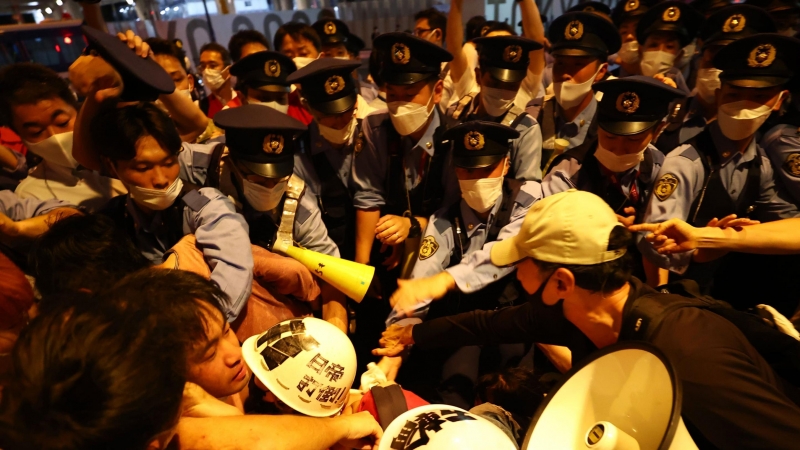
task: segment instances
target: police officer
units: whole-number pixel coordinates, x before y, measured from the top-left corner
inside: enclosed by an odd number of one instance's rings
[[[348,36],[350,33],[348,26],[343,22],[339,20],[326,18],[317,21],[312,26],[320,38],[324,57],[331,58],[348,58],[349,55],[346,44]]]
[[[264,51],[255,53],[243,58],[232,66],[230,72],[239,79],[240,84],[244,86],[245,104],[267,106],[301,121],[304,117],[304,111],[296,105],[290,104],[289,94],[291,90],[291,84],[286,79],[298,69],[292,59],[280,53],[272,51]]]
[[[509,274],[511,269],[492,267],[489,258],[489,250],[494,242],[516,234],[522,219],[528,210],[543,195],[539,182],[517,180],[508,176],[510,160],[506,151],[520,132],[504,125],[483,121],[470,121],[448,130],[443,137],[452,144],[454,170],[460,186],[462,199],[441,208],[432,215],[425,230],[423,242],[410,280],[401,282],[400,287],[390,299],[395,308],[387,323],[404,318],[407,312],[416,317],[423,317],[431,300],[439,299],[448,292],[475,293]],[[491,303],[500,295],[481,295]]]
[[[295,138],[307,129],[302,123],[273,109],[266,109],[257,105],[246,105],[241,107],[222,111],[214,118],[218,126],[226,131],[226,143],[229,153],[220,177],[220,190],[232,199],[250,227],[250,239],[253,244],[272,250],[277,239],[297,243],[300,247],[339,258],[339,250],[328,234],[314,195],[306,192],[305,182],[293,172],[294,166]],[[326,285],[323,289],[323,317],[346,331],[347,320],[343,294]],[[333,303],[339,304],[328,315],[324,310]]]
[[[611,72],[613,76],[620,78],[640,73],[639,61],[640,63],[639,44],[636,38],[636,29],[639,22],[642,17],[649,9],[649,2],[642,0],[627,0],[618,2],[611,14],[611,18],[618,30],[622,42],[621,47],[618,53],[611,56],[609,62],[620,65]]]
[[[395,246],[405,241],[409,236],[418,237],[429,216],[445,202],[457,198],[458,188],[456,180],[448,166],[451,162],[447,146],[441,144],[441,137],[445,129],[437,104],[441,98],[443,84],[439,77],[442,62],[452,60],[452,55],[442,48],[423,39],[404,33],[387,33],[379,36],[374,42],[374,47],[382,56],[381,77],[386,84],[388,111],[371,114],[365,118],[363,149],[354,158],[353,180],[355,185],[354,200],[357,221],[356,262],[368,263],[374,239],[379,240],[382,244]],[[396,246],[395,257],[399,254]]]
[[[766,10],[773,18],[776,24],[779,34],[789,37],[796,37],[800,27],[800,4],[795,0],[746,0],[746,3]]]
[[[780,183],[776,183],[772,165],[755,140],[756,131],[773,110],[779,109],[787,93],[782,87],[796,72],[796,56],[800,48],[800,41],[775,34],[759,34],[735,41],[719,51],[713,62],[721,71],[721,86],[717,95],[718,118],[687,144],[676,149],[666,157],[643,221],[649,223],[659,223],[674,217],[684,220],[695,226],[705,226],[731,214],[766,221],[799,216],[798,208],[789,201]],[[764,292],[755,292],[745,280],[755,276],[773,291],[773,302],[778,310],[791,315],[797,303],[796,294],[798,286],[789,286],[797,277],[787,273],[787,269],[797,270],[791,259],[749,257],[743,260],[732,254],[714,262],[721,267],[699,264],[705,262],[702,254],[683,253],[667,256],[657,255],[650,244],[640,240],[639,247],[643,254],[660,266],[681,273],[690,270],[686,275],[706,286],[713,284],[712,295],[741,307],[749,305]]]
[[[343,258],[353,261],[355,254],[355,211],[352,198],[353,187],[351,174],[354,154],[362,150],[364,143],[362,124],[363,118],[371,109],[357,91],[357,86],[352,76],[353,71],[361,63],[331,58],[317,59],[288,78],[288,82],[300,85],[303,96],[314,119],[301,140],[301,150],[295,154],[295,166],[294,173],[306,182],[307,189],[318,198],[323,220],[330,236],[337,245]]]
[[[679,1],[671,0],[659,3],[648,10],[637,26],[636,34],[639,45],[641,74],[652,77],[665,77],[671,79],[677,87],[688,95],[690,90],[680,69],[676,67],[683,57],[685,52],[684,47],[688,46],[695,38],[703,20],[702,15],[689,5]]]
[[[551,53],[554,58],[552,94],[532,103],[528,112],[536,117],[541,128],[543,142],[542,163],[545,167],[555,153],[584,146],[588,147],[596,137],[597,125],[596,121],[597,103],[592,88],[593,84],[606,78],[608,70],[607,56],[618,51],[621,44],[619,34],[611,22],[593,13],[579,12],[571,12],[563,15],[555,20],[548,30],[548,37],[551,44]]]
[[[722,8],[708,18],[701,28],[699,38],[702,44],[693,94],[685,100],[675,104],[668,120],[669,124],[654,145],[665,154],[685,143],[705,129],[706,125],[716,118],[717,111],[716,92],[720,85],[719,74],[721,70],[713,65],[714,56],[725,46],[739,39],[759,33],[768,33],[777,31],[768,13],[761,9],[750,5],[738,4]]]
[[[604,199],[626,225],[636,224],[644,213],[654,184],[665,156],[650,143],[663,127],[662,119],[667,115],[669,103],[683,96],[682,92],[652,78],[639,75],[596,83],[595,90],[604,93],[598,107],[598,138],[583,154],[570,150],[555,160],[553,167],[542,183],[543,192],[548,196],[575,188],[591,192]],[[640,263],[641,257],[636,257],[635,275],[640,278],[648,273]]]
[[[520,137],[514,140],[511,146],[511,177],[521,180],[541,180],[541,131],[534,118],[525,112],[525,105],[516,105],[515,100],[521,84],[527,75],[530,62],[529,53],[533,51],[543,49],[542,45],[530,39],[516,36],[494,36],[474,39],[479,55],[479,66],[474,73],[465,73],[463,77],[473,79],[471,91],[449,107],[445,113],[449,126],[472,120],[487,120],[508,126],[520,132]],[[469,82],[468,80],[459,80],[459,86]]]

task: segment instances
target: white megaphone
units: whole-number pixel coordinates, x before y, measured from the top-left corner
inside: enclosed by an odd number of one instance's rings
[[[539,407],[526,436],[521,450],[694,450],[698,448],[690,436],[680,416],[681,406],[681,391],[680,382],[671,365],[659,350],[649,344],[633,342],[612,345],[593,354],[585,364],[570,371],[564,381],[550,392]]]
[[[371,283],[375,271],[374,267],[331,256],[290,245],[278,245],[283,243],[276,241],[273,249],[300,262],[314,274],[355,301],[361,303]]]

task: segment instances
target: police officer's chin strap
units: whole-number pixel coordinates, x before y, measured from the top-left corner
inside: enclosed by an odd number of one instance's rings
[[[279,227],[273,247],[275,251],[283,251],[287,248],[293,246],[293,229],[297,208],[305,187],[304,181],[299,177],[294,174],[292,174],[288,182],[285,193],[286,197],[284,204]]]

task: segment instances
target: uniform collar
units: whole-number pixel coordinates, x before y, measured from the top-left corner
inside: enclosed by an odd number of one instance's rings
[[[126,209],[134,221],[135,227],[149,233],[156,233],[159,227],[163,224],[161,211],[155,211],[148,223],[148,219],[131,198],[128,193],[126,200]]]
[[[594,91],[590,91],[591,99],[590,103],[570,122],[564,122],[564,124],[573,123],[579,127],[579,130],[584,127],[588,127],[592,119],[594,118],[597,106],[597,100]],[[560,104],[555,108],[556,114],[561,120],[564,120],[562,116],[562,110]]]
[[[735,151],[733,141],[724,136],[717,121],[715,121],[709,125],[711,135],[715,145],[715,149],[719,157],[720,165],[723,166],[733,160],[743,163],[748,162],[754,159],[757,153],[756,138],[753,137],[742,155]]]
[[[420,140],[416,143],[412,149],[420,148],[431,156],[434,154],[434,134],[440,123],[440,117],[436,107],[434,107],[433,117],[424,134]]]

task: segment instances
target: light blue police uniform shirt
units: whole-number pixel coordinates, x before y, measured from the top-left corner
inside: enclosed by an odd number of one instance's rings
[[[316,196],[320,196],[322,188],[312,157],[322,152],[342,183],[352,193],[354,189],[351,179],[353,158],[353,143],[357,136],[357,127],[346,146],[336,150],[319,134],[319,127],[315,120],[308,125],[308,142],[311,148],[304,148],[294,154],[294,173],[306,182],[306,190]]]
[[[503,194],[491,209],[485,224],[463,199],[459,200],[463,231],[469,239],[468,247],[464,248],[461,262],[451,266],[450,259],[458,243],[449,215],[450,205],[443,207],[432,215],[423,235],[423,241],[431,239],[439,246],[430,256],[423,258],[421,254],[412,271],[410,279],[421,279],[446,271],[454,278],[457,288],[463,293],[473,293],[502,278],[514,271],[515,267],[498,267],[491,263],[490,252],[495,243],[518,234],[525,216],[532,205],[543,197],[540,182],[528,181],[523,183],[513,201],[512,210],[507,224],[496,224],[501,227],[495,241],[487,242],[492,227],[502,207],[508,204],[511,192],[504,186]],[[412,317],[418,323],[427,313],[431,300],[425,300],[416,307]],[[387,326],[395,322],[408,319],[400,312],[393,310],[387,320]]]
[[[76,208],[78,207],[64,200],[50,199],[41,200],[36,198],[21,198],[10,190],[2,190],[0,193],[0,211],[12,220],[17,221],[25,220],[45,214],[55,209],[69,207]]]
[[[780,184],[776,183],[772,164],[753,138],[744,153],[736,152],[734,143],[723,135],[717,122],[709,124],[710,133],[716,149],[702,149],[706,151],[717,151],[721,162],[712,168],[719,171],[722,183],[733,200],[737,200],[747,181],[747,172],[744,167],[757,157],[762,158],[760,181],[760,192],[756,203],[757,207],[754,219],[765,222],[800,216],[797,206],[788,200],[788,195]],[[677,185],[672,193],[662,201],[656,195],[652,195],[643,219],[644,223],[660,223],[672,218],[676,218],[689,222],[693,220],[689,215],[694,201],[701,193],[705,180],[702,156],[691,144],[685,144],[667,155],[661,168],[657,181],[669,173],[677,180]],[[647,240],[640,239],[638,246],[643,255],[660,267],[680,273],[684,273],[691,260],[692,252],[686,252],[670,255],[660,255]]]
[[[388,110],[380,110],[367,115],[363,122],[364,144],[361,152],[354,156],[352,177],[355,189],[354,196],[354,206],[358,209],[378,208],[386,204],[386,179],[389,173],[390,147],[388,142],[391,123]],[[426,153],[431,157],[434,153],[434,132],[441,122],[438,108],[434,108],[433,117],[422,138],[415,142],[410,136],[400,136],[400,144],[403,154],[407,190],[411,190],[421,183],[422,177],[419,169],[422,154]],[[443,204],[450,204],[460,197],[460,189],[453,169],[452,156],[450,152],[444,164],[443,177],[444,195]]]
[[[771,162],[780,181],[790,195],[795,204],[800,205],[800,131],[797,126],[782,124],[774,127],[765,133],[760,143]]]
[[[306,190],[301,197],[296,210],[293,228],[293,239],[302,247],[317,252],[336,257],[340,256],[338,247],[329,236],[320,212],[316,196]],[[220,190],[240,205],[242,203],[233,184],[232,174],[229,169],[224,168],[222,173]],[[256,215],[265,214],[279,227],[281,214],[277,209],[272,211],[262,212],[257,212]]]
[[[565,150],[575,148],[583,144],[586,138],[592,122],[595,118],[595,114],[597,110],[597,102],[596,98],[593,94],[590,103],[571,121],[566,121],[561,110],[561,106],[556,103],[555,108],[556,114],[555,121],[556,133],[555,138],[568,140],[569,144]]]

